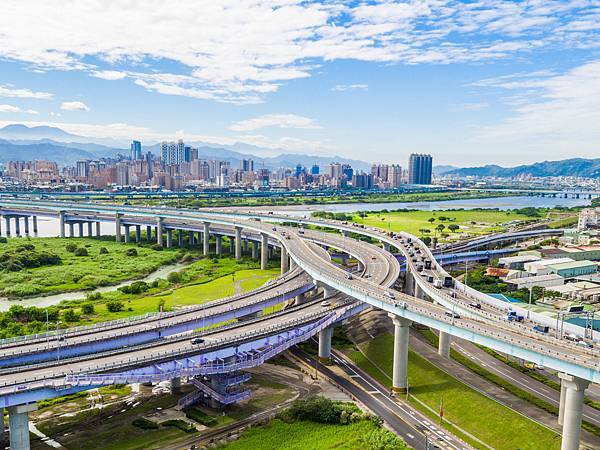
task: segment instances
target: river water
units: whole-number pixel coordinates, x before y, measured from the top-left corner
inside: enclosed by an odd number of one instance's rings
[[[503,210],[527,207],[547,207],[562,206],[566,207],[585,206],[590,204],[590,199],[559,198],[519,196],[509,197],[420,202],[364,203],[351,203],[266,207],[257,208],[263,210],[270,210],[296,216],[308,216],[311,212],[320,211],[347,213],[358,211],[376,211],[386,209],[392,210],[402,208],[424,210],[495,208]],[[54,305],[64,300],[72,300],[84,298],[89,292],[104,292],[113,291],[132,282],[128,281],[116,285],[99,288],[95,291],[80,291],[48,296],[33,297],[21,300],[8,300],[0,297],[0,311],[4,311],[14,304],[43,307]],[[57,237],[59,233],[59,220],[39,217],[38,222],[38,237]],[[150,282],[158,278],[164,278],[170,273],[182,268],[184,264],[175,264],[161,268],[141,280]],[[105,235],[114,234],[114,223],[101,223],[101,233]],[[6,236],[5,224],[2,222],[2,235]],[[14,236],[14,222],[11,228]],[[74,232],[78,235],[77,225]],[[87,231],[87,225],[84,229],[84,235]],[[24,230],[23,223],[20,230]]]

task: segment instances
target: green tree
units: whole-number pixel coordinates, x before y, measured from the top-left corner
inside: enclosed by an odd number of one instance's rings
[[[90,315],[94,313],[95,312],[94,305],[90,303],[85,303],[87,304],[82,305],[82,313],[88,315]]]
[[[111,300],[106,303],[107,310],[110,312],[117,312],[122,311],[124,306],[123,302],[116,300]]]
[[[455,224],[449,224],[448,227],[449,230],[454,233],[460,228],[459,225]]]

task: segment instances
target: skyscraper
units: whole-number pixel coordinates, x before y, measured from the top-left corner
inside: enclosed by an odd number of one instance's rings
[[[250,173],[254,172],[254,161],[251,159],[243,159],[241,162],[241,168],[244,173]]]
[[[166,143],[164,140],[161,144],[161,156],[163,164],[169,165],[176,164],[180,164],[185,161],[185,146],[184,141],[180,139],[177,143],[173,142]]]
[[[141,143],[140,141],[133,140],[131,144],[131,152],[130,154],[131,160],[138,160],[142,158],[142,154]]]
[[[394,164],[389,167],[388,172],[388,181],[391,188],[399,188],[401,185],[402,170],[400,165],[394,165]]]
[[[409,184],[431,184],[432,180],[432,156],[428,154],[411,154],[409,160]]]
[[[317,164],[313,164],[312,168],[311,166],[311,172],[310,170],[311,175],[319,175],[320,172],[320,168]]]

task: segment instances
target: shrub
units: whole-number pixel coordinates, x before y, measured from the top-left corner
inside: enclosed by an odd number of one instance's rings
[[[101,247],[99,250],[99,254],[108,254],[109,252],[107,248],[105,247]]]
[[[310,421],[327,424],[337,424],[341,423],[341,417],[344,409],[338,404],[322,396],[315,396],[302,400],[296,400],[285,413],[284,416],[296,421]]]
[[[116,300],[112,300],[108,302],[107,301],[106,306],[108,311],[111,312],[117,312],[122,311],[124,306],[123,302]]]
[[[67,322],[74,322],[78,321],[80,317],[75,313],[73,309],[68,309],[64,311],[63,315],[63,319]]]
[[[126,256],[134,257],[139,255],[136,249],[134,248],[128,248],[126,252]]]
[[[7,243],[8,241],[6,237],[0,237],[0,243]]]
[[[138,418],[132,421],[132,425],[133,425],[144,430],[151,430],[158,429],[159,425],[147,419],[143,418]]]
[[[174,427],[179,429],[185,432],[186,433],[192,433],[196,431],[196,428],[192,425],[182,420],[178,419],[172,419],[161,423],[162,426],[169,427]]]
[[[102,298],[102,294],[99,292],[91,292],[86,295],[86,300],[91,301],[98,300]]]
[[[65,247],[66,251],[70,252],[71,253],[75,252],[77,249],[77,245],[74,243],[68,243]]]
[[[23,269],[39,267],[46,265],[51,265],[58,264],[62,261],[58,255],[45,251],[37,251],[34,246],[30,244],[18,246],[15,248],[0,254],[0,270],[13,271],[19,271]]]
[[[94,305],[90,303],[85,303],[87,304],[82,305],[82,313],[88,315],[92,314],[95,312]]]
[[[163,247],[161,245],[157,244],[153,244],[151,247],[152,250],[158,251],[162,251],[163,249]]]
[[[171,272],[167,277],[167,279],[170,283],[175,284],[179,283],[181,280],[181,276],[179,272]]]
[[[184,414],[185,412],[186,417],[199,423],[205,426],[209,427],[217,425],[218,421],[213,417],[206,414],[202,411],[194,407],[183,408]]]
[[[80,257],[84,256],[88,256],[88,252],[87,249],[82,247],[83,248],[78,248],[74,251],[74,255]]]

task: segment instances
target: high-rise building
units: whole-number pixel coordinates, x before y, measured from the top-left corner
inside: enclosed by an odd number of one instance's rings
[[[137,160],[142,159],[142,155],[141,142],[139,141],[133,140],[131,144],[131,151],[130,156],[131,160]]]
[[[311,175],[318,175],[320,171],[320,169],[318,165],[317,164],[313,164],[312,168],[311,166],[311,172],[310,170]]]
[[[396,164],[389,166],[388,171],[388,181],[391,188],[397,188],[401,187],[402,179],[402,171],[401,166]]]
[[[297,164],[295,168],[295,176],[297,179],[304,170],[303,166],[301,164]]]
[[[348,181],[352,181],[353,177],[354,170],[353,169],[349,164],[343,164],[342,167],[342,174],[346,176],[346,180]]]
[[[251,159],[243,159],[241,162],[241,168],[244,174],[245,173],[250,173],[254,172],[254,161]]]
[[[173,142],[168,142],[163,141],[161,144],[161,156],[163,164],[168,165],[179,164],[185,161],[185,146],[184,142],[180,139],[177,143]]]
[[[192,158],[192,148],[189,146],[184,146],[184,158],[183,158],[185,162],[191,162]]]
[[[408,179],[409,184],[431,184],[432,180],[432,156],[428,154],[411,154],[409,160],[409,167],[408,171],[409,181]]]
[[[338,162],[334,162],[336,163],[331,163],[329,166],[329,175],[332,179],[341,177],[343,173],[342,172],[342,165]]]
[[[356,173],[353,175],[352,182],[353,187],[359,189],[369,189],[373,188],[373,180],[374,176],[371,174],[360,172],[362,173]]]
[[[89,174],[89,161],[86,160],[76,161],[76,175],[83,178],[87,177]]]

